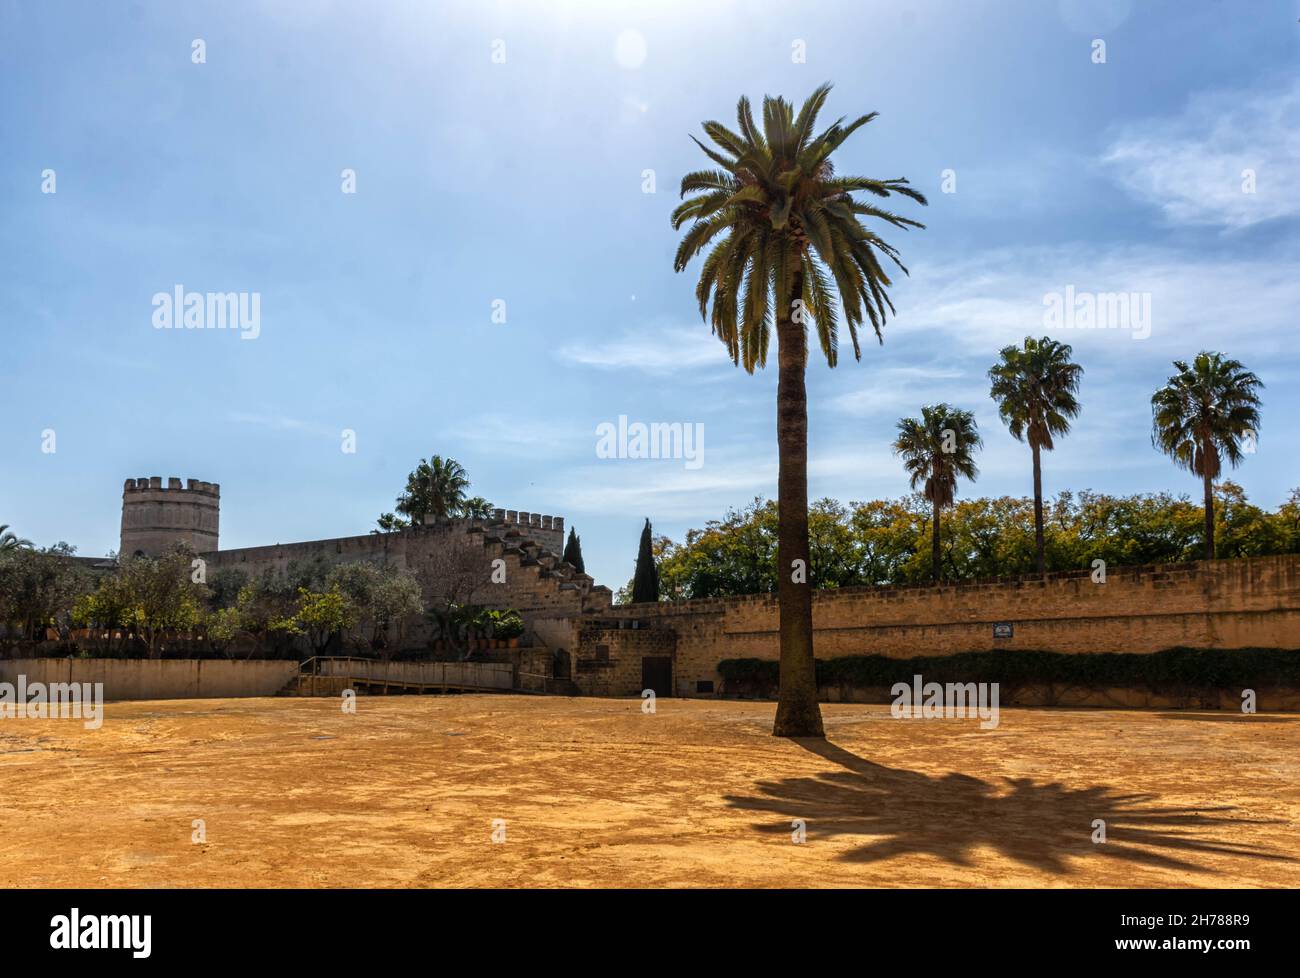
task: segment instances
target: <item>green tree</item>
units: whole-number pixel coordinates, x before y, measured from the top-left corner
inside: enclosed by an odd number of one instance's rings
[[[853,539],[858,550],[862,584],[896,584],[916,580],[912,567],[923,542],[926,528],[926,508],[919,496],[911,495],[899,500],[882,500],[853,504],[848,518]]]
[[[235,607],[238,602],[239,592],[249,583],[249,575],[240,568],[227,567],[218,569],[208,580],[208,600],[212,609],[217,610]]]
[[[411,573],[390,564],[378,565],[368,562],[352,562],[339,565],[332,569],[327,579],[328,588],[341,590],[357,611],[359,620],[355,624],[369,626],[369,635],[361,635],[372,651],[391,652],[394,644],[400,645],[407,618],[422,613],[420,584]]]
[[[11,636],[31,641],[43,641],[46,637],[46,629],[54,627],[64,638],[72,622],[72,614],[79,596],[92,588],[88,576],[69,559],[74,551],[72,547],[62,543],[48,548],[36,549],[29,546],[19,546],[0,553],[0,622]]]
[[[306,588],[300,588],[297,606],[292,614],[272,623],[272,628],[290,635],[304,635],[314,655],[323,655],[332,638],[355,625],[359,615],[358,609],[337,584],[324,591],[312,591]]]
[[[1288,498],[1280,507],[1278,513],[1272,516],[1280,528],[1285,544],[1284,552],[1290,553],[1300,551],[1300,486],[1292,490]]]
[[[641,535],[633,583],[632,602],[657,602],[659,598],[659,575],[652,548],[652,533],[650,521],[647,517]]]
[[[14,533],[10,531],[8,524],[0,524],[0,554],[21,548],[28,548],[32,546],[31,541],[17,537]]]
[[[973,481],[979,476],[973,453],[982,445],[973,414],[944,403],[923,407],[921,419],[905,418],[899,420],[893,449],[903,460],[913,490],[918,490],[931,505],[933,514],[931,571],[934,581],[941,580],[940,537],[941,511],[954,503],[958,477]]]
[[[1028,442],[1032,452],[1034,504],[1036,569],[1040,575],[1046,570],[1044,537],[1041,452],[1054,450],[1054,437],[1068,434],[1071,419],[1078,415],[1080,406],[1076,397],[1083,368],[1070,360],[1072,348],[1045,336],[1039,339],[1026,336],[1021,347],[1010,345],[1001,350],[999,363],[990,369],[991,395],[998,406],[1000,416],[1015,439]]]
[[[120,565],[119,573],[129,609],[129,621],[146,644],[149,659],[161,658],[161,642],[166,635],[194,628],[201,620],[205,598],[204,589],[192,581],[191,568],[192,552],[178,548],[155,558],[145,556],[129,558]]]
[[[675,255],[674,268],[679,272],[708,247],[695,290],[700,309],[736,364],[749,371],[765,366],[773,322],[776,327],[778,354],[777,406],[781,683],[774,733],[779,736],[824,736],[816,695],[810,586],[797,569],[809,565],[806,367],[810,324],[829,366],[838,361],[840,305],[857,359],[861,356],[858,328],[869,321],[878,338],[892,304],[886,292],[891,283],[882,258],[906,272],[897,251],[862,223],[865,217],[900,229],[923,225],[853,196],[860,192],[884,199],[897,193],[925,205],[925,198],[904,180],[837,176],[830,157],[858,129],[876,117],[874,112],[845,124],[843,118],[818,131],[817,120],[831,87],[818,87],[798,111],[783,98],[764,98],[761,130],[755,123],[747,97],[737,103],[738,133],[713,120],[702,125],[716,149],[694,141],[717,168],[688,173],[681,181],[682,204],[672,214],[675,230],[691,222]]]
[[[275,626],[293,613],[294,601],[275,586],[275,578],[265,574],[241,588],[235,606],[241,625],[253,640],[253,650],[256,655],[274,658],[286,656],[292,649],[292,635]]]
[[[1205,558],[1212,561],[1216,555],[1213,482],[1220,475],[1224,458],[1234,467],[1240,464],[1249,445],[1251,450],[1258,437],[1261,402],[1257,392],[1265,386],[1255,374],[1245,369],[1240,362],[1216,352],[1201,351],[1192,362],[1174,361],[1177,372],[1152,397],[1152,444],[1173,459],[1177,465],[1201,477],[1203,485]]]
[[[1228,480],[1222,480],[1216,488],[1216,522],[1215,535],[1217,552],[1225,558],[1237,558],[1286,553],[1290,542],[1290,536],[1284,519],[1269,513],[1249,502],[1242,486]]]
[[[222,607],[215,610],[205,612],[201,615],[199,625],[209,649],[214,652],[230,657],[235,642],[246,634],[244,619],[237,607]]]
[[[422,525],[431,520],[435,522],[445,520],[459,514],[465,504],[469,481],[464,468],[453,459],[435,455],[427,461],[422,459],[416,469],[409,474],[405,490],[396,503],[397,512],[409,518],[412,525]]]
[[[101,578],[95,590],[82,594],[73,605],[72,620],[73,625],[87,629],[89,646],[98,654],[111,656],[124,648],[129,640],[128,630],[132,611],[130,597],[119,573],[112,573]]]
[[[582,553],[580,538],[576,535],[575,528],[571,527],[561,559],[572,566],[580,573],[585,573],[585,564]]]
[[[1201,546],[1202,509],[1183,498],[1166,493],[1113,496],[1086,491],[1064,492],[1043,502],[1048,571],[1088,569],[1098,557],[1112,566],[1178,562],[1196,558]],[[818,588],[919,583],[932,580],[932,506],[921,493],[912,493],[902,498],[840,504],[827,498],[812,504],[809,515],[813,582]],[[775,592],[776,506],[760,498],[701,529],[689,529],[680,545],[661,535],[653,540],[663,596],[672,600]],[[941,564],[956,581],[1033,573],[1036,566],[1034,506],[1031,498],[1002,496],[958,500],[944,512]],[[1220,554],[1241,556],[1300,552],[1300,489],[1272,513],[1250,505],[1240,487],[1225,481],[1216,488],[1216,517]],[[620,604],[631,600],[632,580],[618,592]]]
[[[383,570],[365,611],[372,624],[372,647],[382,650],[386,657],[393,649],[401,647],[407,623],[413,616],[422,614],[423,610],[421,590],[418,580],[409,572],[387,565]]]
[[[398,516],[393,513],[383,513],[376,520],[377,528],[370,533],[393,532],[408,528],[412,525],[409,520],[403,518]]]
[[[480,496],[475,496],[464,500],[456,514],[462,517],[483,520],[490,519],[493,515],[495,507],[491,502]]]

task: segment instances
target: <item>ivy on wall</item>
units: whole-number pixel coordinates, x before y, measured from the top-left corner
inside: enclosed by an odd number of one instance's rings
[[[1217,650],[1172,648],[1154,654],[1121,653],[1073,654],[1029,650],[983,651],[940,656],[896,658],[870,654],[839,657],[815,663],[819,687],[888,687],[898,682],[910,682],[918,673],[927,682],[950,683],[987,682],[1010,688],[1040,684],[1061,684],[1083,688],[1141,688],[1156,693],[1208,690],[1239,692],[1247,688],[1300,688],[1300,650],[1260,649]],[[775,693],[780,678],[778,661],[741,658],[723,660],[717,667],[725,682],[724,692],[765,696]]]

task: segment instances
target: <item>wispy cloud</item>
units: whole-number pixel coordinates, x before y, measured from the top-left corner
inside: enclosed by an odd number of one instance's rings
[[[648,326],[642,331],[630,332],[611,342],[586,344],[572,343],[561,348],[557,354],[560,359],[573,364],[606,369],[631,369],[651,373],[675,372],[684,369],[731,365],[721,344],[703,323],[692,327],[673,326],[665,327]]]
[[[318,435],[339,436],[340,429],[284,415],[271,413],[265,414],[241,412],[231,412],[228,419],[235,423],[244,424],[267,428],[278,431],[298,431]]]
[[[595,441],[594,425],[584,425],[567,416],[559,415],[553,418],[527,418],[496,413],[481,415],[468,421],[462,430],[469,440],[491,444],[497,450],[507,450],[513,456],[553,458],[557,453],[590,450]]]
[[[947,366],[898,366],[874,370],[866,374],[861,388],[838,396],[831,402],[834,409],[849,415],[863,417],[885,413],[896,414],[900,409],[909,408],[917,404],[944,401],[960,403],[975,397],[987,395],[987,384],[973,379],[969,372],[951,364]]]
[[[1160,207],[1168,220],[1177,224],[1222,226],[1236,229],[1281,217],[1300,217],[1300,83],[1262,91],[1217,92],[1194,97],[1177,118],[1149,120],[1125,127],[1103,156],[1103,163],[1129,192]],[[1254,192],[1248,192],[1247,170],[1254,174]]]
[[[602,464],[569,471],[571,476],[563,491],[568,510],[577,513],[613,515],[629,511],[653,512],[658,517],[676,519],[699,519],[701,514],[720,514],[730,506],[742,504],[757,494],[772,495],[775,491],[777,468],[775,452],[759,459],[739,453],[730,456],[720,452],[709,452],[702,469],[686,470],[680,461],[634,460],[608,460]]]
[[[1281,247],[1268,256],[1197,253],[1155,246],[1117,247],[1090,245],[1001,249],[964,263],[935,263],[913,270],[890,338],[895,344],[921,344],[930,356],[994,355],[1000,347],[1046,332],[1094,359],[1128,360],[1135,356],[1190,354],[1198,349],[1230,346],[1235,355],[1271,355],[1294,331],[1294,310],[1300,306],[1300,279],[1295,274],[1295,249]],[[1136,340],[1131,330],[1079,329],[1046,330],[1044,296],[1071,286],[1078,292],[1151,292],[1151,333],[1147,340]]]

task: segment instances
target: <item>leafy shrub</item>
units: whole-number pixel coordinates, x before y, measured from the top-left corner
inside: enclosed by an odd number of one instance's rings
[[[1177,690],[1233,690],[1262,687],[1300,687],[1300,650],[1258,649],[1212,650],[1178,647],[1151,654],[1123,653],[1073,654],[1038,651],[987,651],[900,659],[871,654],[840,657],[816,662],[817,682],[820,687],[876,687],[911,681],[914,674],[938,683],[995,682],[1010,688],[1035,684],[1058,684],[1088,688],[1144,688],[1153,692]],[[745,658],[724,660],[717,666],[730,691],[764,696],[779,687],[779,665],[776,661]]]

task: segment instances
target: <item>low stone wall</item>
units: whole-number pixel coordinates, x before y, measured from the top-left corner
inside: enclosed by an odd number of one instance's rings
[[[298,663],[290,660],[102,659],[43,658],[0,660],[0,682],[16,683],[18,675],[25,675],[27,683],[103,683],[105,700],[145,700],[274,696],[282,690],[298,672]]]
[[[818,659],[870,653],[901,658],[981,651],[1029,649],[1080,654],[1104,652],[1152,653],[1168,648],[1295,648],[1300,645],[1300,554],[1242,559],[1110,568],[1104,583],[1095,582],[1090,571],[937,586],[852,588],[814,591],[814,645]],[[618,659],[617,680],[604,684],[610,693],[625,695],[639,667],[622,659],[641,655],[633,645],[647,640],[616,637],[659,633],[654,654],[670,647],[676,695],[709,695],[720,687],[719,661],[736,658],[779,658],[779,609],[775,594],[621,606],[586,614],[577,637],[576,661],[591,661],[602,644]]]
[[[509,690],[514,686],[514,666],[509,662],[388,662],[358,659],[324,659],[317,660],[318,673],[323,676],[346,677],[373,682],[413,685],[438,685]]]

